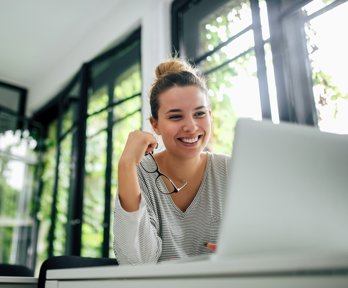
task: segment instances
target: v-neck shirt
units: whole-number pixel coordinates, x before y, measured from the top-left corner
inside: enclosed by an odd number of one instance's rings
[[[208,242],[216,243],[222,215],[226,187],[227,173],[230,157],[222,154],[208,153],[207,163],[201,184],[193,200],[187,209],[183,211],[177,207],[170,195],[161,193],[158,189],[167,189],[162,181],[156,181],[158,174],[146,172],[142,167],[148,168],[153,164],[152,159],[145,157],[137,170],[141,193],[140,209],[134,212],[128,212],[123,209],[117,196],[114,214],[114,249],[116,258],[120,264],[139,264],[181,258],[209,253],[203,243]]]

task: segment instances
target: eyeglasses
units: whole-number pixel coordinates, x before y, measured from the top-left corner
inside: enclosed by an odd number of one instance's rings
[[[179,192],[188,184],[186,180],[180,187],[177,187],[173,181],[166,175],[161,172],[160,171],[156,162],[152,154],[147,154],[147,156],[151,157],[153,161],[148,165],[148,168],[145,168],[142,163],[140,163],[141,167],[148,173],[157,173],[158,175],[155,180],[155,183],[158,190],[163,194],[171,194]],[[174,189],[162,191],[164,190],[159,187],[162,186],[158,184],[158,181],[160,181],[160,179],[164,182],[166,187],[170,187],[170,186]]]

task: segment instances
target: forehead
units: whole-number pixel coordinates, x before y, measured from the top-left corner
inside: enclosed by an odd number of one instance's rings
[[[208,106],[207,96],[205,94],[199,87],[195,86],[188,86],[180,87],[176,86],[169,89],[160,95],[159,100],[160,106],[159,110],[166,110],[175,108],[178,109],[189,109],[193,107],[195,108],[199,106]]]

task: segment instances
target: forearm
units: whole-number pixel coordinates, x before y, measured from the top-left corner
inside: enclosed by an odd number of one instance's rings
[[[135,164],[129,163],[125,160],[120,160],[118,167],[118,190],[120,202],[122,207],[125,211],[130,212],[136,211],[139,209],[139,205],[141,196],[139,182],[137,174],[137,169]]]
[[[122,206],[126,211],[131,212],[139,210],[140,196],[141,198],[139,182],[137,175],[137,167],[146,153],[151,153],[157,144],[156,140],[152,134],[146,132],[138,131],[132,131],[128,136],[127,142],[124,149],[119,161],[118,166],[118,188],[120,201]]]

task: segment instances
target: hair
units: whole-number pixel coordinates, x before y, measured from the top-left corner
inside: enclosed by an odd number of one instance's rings
[[[150,94],[150,100],[151,114],[154,119],[158,121],[159,100],[159,96],[163,93],[171,88],[176,86],[180,87],[191,86],[196,86],[202,90],[207,95],[207,91],[206,82],[204,78],[198,70],[194,67],[184,60],[179,58],[173,58],[165,61],[161,63],[156,67],[155,72],[156,77],[151,87]]]

